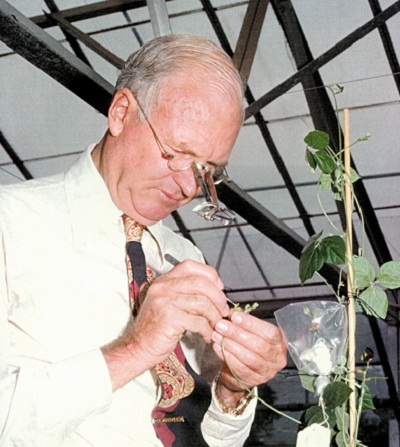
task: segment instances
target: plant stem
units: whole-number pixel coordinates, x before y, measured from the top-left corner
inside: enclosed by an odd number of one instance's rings
[[[355,337],[356,325],[355,312],[354,289],[353,245],[352,230],[352,222],[353,202],[352,187],[350,177],[350,143],[349,120],[349,113],[348,109],[344,109],[344,154],[345,176],[345,203],[346,225],[346,253],[348,269],[347,286],[349,302],[348,309],[348,371],[349,385],[352,391],[349,400],[350,434],[350,447],[355,446],[356,438],[357,415],[356,402],[355,367],[355,358],[356,344]]]

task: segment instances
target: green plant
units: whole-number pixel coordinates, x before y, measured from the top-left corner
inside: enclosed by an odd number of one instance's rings
[[[384,288],[395,289],[400,287],[400,262],[393,261],[383,264],[376,273],[374,267],[364,256],[364,245],[365,237],[363,213],[354,191],[353,184],[361,178],[350,166],[350,143],[346,139],[346,122],[344,123],[345,139],[338,152],[334,151],[330,145],[329,134],[316,130],[309,133],[305,138],[307,163],[312,172],[320,171],[317,187],[317,198],[323,213],[334,232],[323,238],[323,230],[309,238],[302,252],[299,265],[299,276],[302,284],[317,274],[322,278],[334,294],[339,302],[347,304],[349,324],[347,356],[341,359],[330,377],[330,382],[322,392],[319,406],[311,407],[304,415],[304,422],[308,425],[315,423],[323,424],[331,429],[337,447],[360,447],[364,445],[358,440],[358,428],[362,411],[374,408],[371,395],[367,385],[368,379],[367,374],[372,356],[367,352],[362,356],[367,365],[361,370],[355,369],[355,312],[363,311],[368,315],[385,319],[389,302]],[[343,231],[336,226],[323,207],[321,197],[322,191],[331,191],[334,200],[342,202],[345,208],[346,227]],[[355,210],[360,216],[362,231],[360,248],[356,256],[352,251],[352,216]],[[332,286],[320,275],[319,271],[325,263],[337,266],[339,274],[337,287]],[[305,389],[315,392],[315,377],[300,373],[301,382]],[[344,286],[343,279],[345,275],[347,279],[347,297],[343,297],[341,291]],[[333,94],[337,111],[336,96],[343,88],[329,88]],[[368,135],[357,140],[354,144],[369,139]]]

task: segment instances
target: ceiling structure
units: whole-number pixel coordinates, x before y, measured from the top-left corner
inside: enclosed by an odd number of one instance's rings
[[[270,0],[235,1],[231,0],[106,0],[102,1],[76,0],[0,0],[0,117],[0,183],[10,183],[64,171],[88,144],[99,141],[106,128],[106,114],[119,68],[126,57],[155,35],[188,32],[202,35],[216,42],[232,57],[246,80],[246,118],[229,163],[231,182],[218,186],[219,197],[237,216],[235,223],[226,227],[203,221],[192,212],[193,203],[175,213],[166,221],[171,227],[193,241],[203,252],[208,263],[217,268],[233,302],[259,302],[258,316],[273,320],[273,312],[289,303],[311,299],[332,299],[331,292],[317,275],[301,287],[298,275],[298,259],[307,239],[320,230],[330,233],[316,196],[317,177],[306,166],[304,137],[313,128],[328,132],[333,150],[340,151],[342,134],[337,118],[341,121],[343,108],[349,109],[352,142],[370,133],[371,138],[352,147],[352,162],[362,179],[355,183],[355,192],[363,210],[366,231],[365,252],[375,266],[400,258],[400,159],[398,143],[400,139],[400,1],[386,0]],[[389,408],[390,445],[398,445],[399,399],[399,305],[397,292],[390,294],[389,315],[385,323],[359,316],[359,349],[371,344],[378,353],[375,367],[388,379],[376,391],[383,407]],[[323,195],[321,199],[332,221],[339,226],[343,221],[342,207]],[[359,216],[354,214],[356,245],[363,243]],[[338,277],[335,268],[324,266],[324,276],[335,284]],[[270,438],[251,445],[284,445]],[[329,86],[344,86],[343,92],[334,96]],[[277,403],[287,409],[294,403],[277,398]],[[304,399],[299,397],[297,404],[304,409]]]

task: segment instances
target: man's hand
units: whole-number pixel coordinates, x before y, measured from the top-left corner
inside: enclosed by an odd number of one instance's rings
[[[122,337],[102,350],[109,369],[114,390],[122,386],[130,380],[148,370],[166,358],[174,349],[186,331],[200,334],[206,343],[211,343],[214,329],[218,321],[229,315],[229,309],[226,301],[226,297],[222,290],[223,284],[216,271],[212,267],[193,261],[188,260],[181,263],[168,273],[157,278],[149,288],[145,299],[135,320],[130,324]]]
[[[285,367],[287,360],[286,352],[287,350],[280,330],[275,326],[244,312],[232,312],[230,320],[220,320],[217,324],[212,338],[214,351],[224,361],[221,371],[219,389],[219,394],[224,401],[232,407],[236,405],[245,392],[240,393],[239,390],[243,390],[243,384],[249,389],[266,382],[272,379],[278,371]],[[231,374],[225,360],[237,376],[241,383]]]

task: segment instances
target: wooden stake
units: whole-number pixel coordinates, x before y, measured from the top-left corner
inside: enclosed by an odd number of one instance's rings
[[[356,406],[355,365],[356,343],[355,338],[356,324],[354,294],[354,278],[353,255],[352,223],[353,203],[353,198],[350,177],[350,139],[349,116],[349,110],[344,108],[344,154],[345,176],[345,204],[346,226],[346,254],[348,269],[347,282],[348,302],[348,373],[349,385],[352,390],[349,400],[350,434],[350,447],[356,446],[356,433],[357,415]]]

